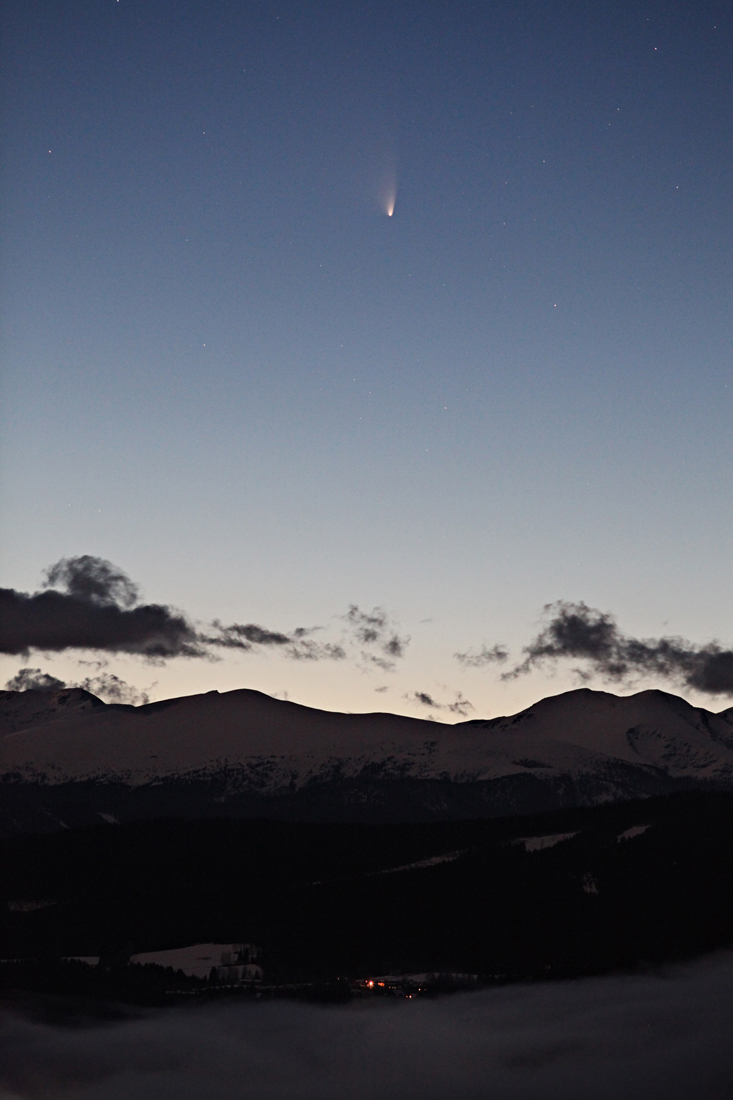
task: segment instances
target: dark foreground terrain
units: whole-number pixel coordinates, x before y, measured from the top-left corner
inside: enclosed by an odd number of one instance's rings
[[[450,971],[476,974],[489,981],[588,975],[682,959],[733,943],[733,794],[689,793],[604,806],[501,819],[394,825],[317,825],[267,821],[175,820],[87,828],[0,841],[0,958],[0,975],[1,986],[141,1000],[154,999],[172,987],[172,972],[125,965],[130,954],[198,943],[253,942],[263,947],[266,982],[330,982],[392,972]],[[64,956],[102,956],[93,978],[83,964],[57,961]],[[178,986],[196,991],[202,984],[191,978]]]

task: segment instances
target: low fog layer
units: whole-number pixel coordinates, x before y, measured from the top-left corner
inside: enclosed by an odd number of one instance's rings
[[[729,1040],[733,1018],[733,954],[727,953],[656,975],[629,976],[503,988],[432,1001],[370,1002],[323,1008],[287,1003],[211,1005],[135,1015],[103,1026],[78,1017],[64,1025],[5,1008],[0,1041],[0,1097],[4,1100],[33,1097],[97,1100],[227,1100],[246,1096],[248,1100],[341,1100],[345,1097],[442,1100],[446,1097],[503,1100],[619,1100],[730,1097],[733,1084],[733,1049]]]

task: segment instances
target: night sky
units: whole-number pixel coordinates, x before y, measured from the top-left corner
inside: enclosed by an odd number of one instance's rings
[[[453,722],[457,698],[473,703],[467,717],[506,713],[579,683],[573,660],[533,665],[525,676],[499,679],[541,628],[542,606],[562,599],[613,614],[628,637],[682,636],[694,645],[733,643],[731,464],[733,412],[732,356],[733,17],[724,3],[428,2],[166,0],[5,0],[3,19],[1,584],[25,593],[39,590],[46,568],[63,558],[90,555],[111,561],[140,586],[142,600],[181,609],[194,624],[256,624],[291,638],[296,627],[313,628],[318,655],[266,644],[153,663],[129,654],[75,648],[2,657],[1,681],[28,665],[70,682],[110,673],[156,697],[250,686],[327,709],[386,709]],[[658,685],[718,711],[732,701],[646,673],[619,684],[595,675],[587,684],[618,691]],[[508,663],[458,661],[498,644],[509,650]],[[366,639],[351,606],[381,621],[379,639]]]

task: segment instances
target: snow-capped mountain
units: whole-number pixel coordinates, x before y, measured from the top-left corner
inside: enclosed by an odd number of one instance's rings
[[[624,697],[583,689],[550,697],[513,716],[447,725],[388,714],[344,714],[313,709],[248,690],[202,694],[140,706],[106,705],[83,690],[0,692],[0,776],[3,794],[1,829],[6,832],[98,820],[122,820],[147,816],[233,814],[333,820],[387,820],[485,816],[599,802],[697,786],[733,788],[733,707],[716,715],[659,690]]]

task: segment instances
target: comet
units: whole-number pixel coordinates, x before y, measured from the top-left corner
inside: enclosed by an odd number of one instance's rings
[[[392,217],[395,209],[397,194],[397,174],[394,166],[390,166],[387,170],[383,172],[378,191],[379,204],[382,210],[388,217]]]

